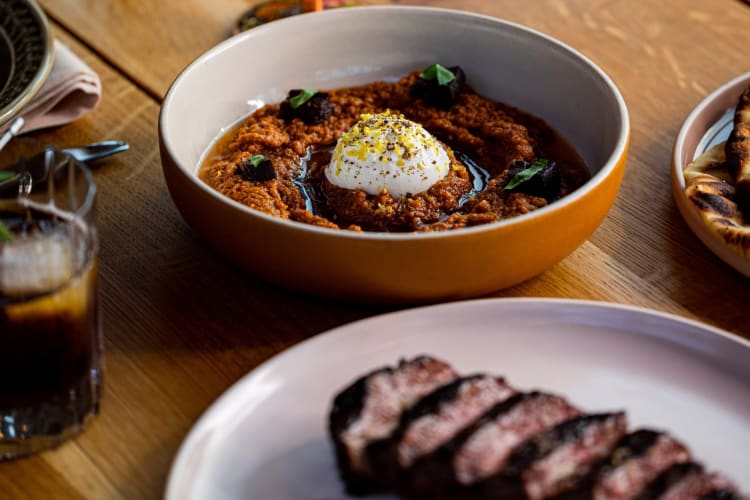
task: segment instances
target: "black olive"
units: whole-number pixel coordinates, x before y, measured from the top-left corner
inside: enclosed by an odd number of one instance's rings
[[[548,201],[552,201],[561,197],[561,188],[562,186],[560,169],[555,162],[548,161],[543,168],[529,179],[509,190],[515,192],[520,192],[534,196],[545,198]],[[516,174],[530,167],[531,163],[521,160],[517,160],[512,163],[509,169],[508,181],[512,180]]]
[[[290,99],[301,93],[302,89],[293,89],[288,92],[287,99],[282,102],[280,107],[279,116],[283,119],[289,121],[295,118],[300,118],[305,124],[319,124],[326,120],[333,112],[333,105],[331,102],[329,94],[325,92],[318,92],[305,102],[296,108],[292,107]]]
[[[248,159],[241,162],[237,165],[236,173],[241,176],[244,180],[253,181],[264,181],[274,179],[276,178],[276,173],[272,163],[269,159],[265,158],[257,166],[253,165],[252,161]]]
[[[412,96],[421,98],[438,109],[448,109],[457,98],[466,81],[465,73],[459,66],[447,67],[455,76],[453,80],[444,85],[440,85],[437,78],[429,80],[422,78],[421,76],[417,78],[411,90]]]

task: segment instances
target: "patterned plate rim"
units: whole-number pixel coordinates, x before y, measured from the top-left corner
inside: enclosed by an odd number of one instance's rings
[[[19,49],[19,41],[35,41],[40,54],[34,68],[29,69],[24,75],[18,76],[18,71],[11,71],[8,83],[12,85],[14,78],[21,78],[21,81],[16,82],[17,88],[6,89],[0,88],[0,95],[4,92],[9,92],[11,96],[6,104],[0,103],[0,127],[13,118],[28,104],[39,91],[49,75],[51,70],[54,57],[54,41],[50,33],[46,16],[35,0],[13,0],[4,6],[7,15],[6,20],[16,21],[20,19],[15,15],[20,12],[32,21],[19,28],[19,32],[13,33],[8,33],[4,26],[0,25],[0,33],[6,44],[10,43],[9,49],[15,52]],[[27,28],[33,25],[33,29]]]

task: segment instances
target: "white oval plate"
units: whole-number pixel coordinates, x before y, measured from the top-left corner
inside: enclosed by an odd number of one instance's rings
[[[697,210],[685,194],[684,168],[696,158],[715,145],[727,139],[733,127],[733,112],[742,93],[750,84],[750,72],[735,78],[718,88],[698,104],[685,120],[676,138],[673,149],[671,173],[672,177],[672,191],[678,208],[689,227],[704,244],[722,260],[744,275],[750,277],[750,262],[734,252],[717,236],[707,227]]]
[[[687,319],[638,308],[595,302],[548,299],[485,299],[412,309],[359,321],[314,337],[274,357],[241,379],[212,405],[191,430],[173,464],[166,490],[167,500],[228,499],[348,499],[342,491],[327,434],[327,416],[333,396],[353,380],[371,369],[422,353],[432,354],[453,364],[461,372],[485,371],[506,376],[511,384],[523,389],[538,388],[564,394],[573,402],[591,411],[626,409],[632,426],[646,426],[667,430],[690,446],[696,458],[733,478],[746,491],[750,491],[750,359],[750,343],[722,331]]]

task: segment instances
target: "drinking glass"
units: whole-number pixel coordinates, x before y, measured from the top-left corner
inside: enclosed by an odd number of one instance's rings
[[[4,354],[0,369],[0,460],[26,455],[52,447],[79,433],[98,410],[101,380],[101,328],[98,304],[97,268],[98,244],[94,218],[96,189],[91,174],[85,166],[58,150],[26,139],[15,139],[0,151],[0,346]]]

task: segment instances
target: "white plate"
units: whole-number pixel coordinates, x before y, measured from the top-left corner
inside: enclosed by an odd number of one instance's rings
[[[327,416],[333,396],[357,377],[374,368],[425,352],[446,359],[462,372],[485,371],[506,376],[517,388],[539,388],[564,394],[574,403],[592,411],[626,409],[632,426],[644,425],[667,430],[688,444],[698,459],[732,477],[746,491],[750,491],[750,366],[750,343],[717,329],[677,317],[638,308],[594,302],[547,299],[485,299],[406,310],[353,323],[312,338],[266,362],[235,384],[201,417],[184,442],[172,466],[166,493],[167,500],[222,499],[227,500],[344,499],[326,432]]]
[[[704,244],[721,259],[744,275],[750,277],[750,261],[733,252],[724,242],[706,226],[697,209],[685,194],[684,168],[696,158],[715,145],[727,139],[733,127],[733,112],[742,93],[750,84],[750,73],[745,73],[724,84],[702,100],[686,118],[676,138],[673,150],[671,171],[673,195],[679,210],[689,227]]]

